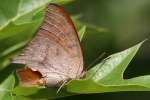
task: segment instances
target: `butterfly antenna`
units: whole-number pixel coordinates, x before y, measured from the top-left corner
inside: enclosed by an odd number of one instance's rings
[[[97,63],[95,62],[97,62],[101,59],[107,54],[105,52],[101,54],[91,63],[89,65],[86,69],[88,70],[90,68],[95,64]]]
[[[60,87],[58,89],[56,93],[57,95],[63,87],[67,82],[68,81],[64,81]]]

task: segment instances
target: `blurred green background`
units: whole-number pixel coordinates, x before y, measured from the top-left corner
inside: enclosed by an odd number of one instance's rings
[[[150,0],[75,0],[75,1],[64,6],[69,11],[71,15],[73,15],[77,16],[80,21],[85,23],[87,24],[91,24],[96,26],[99,27],[99,31],[95,31],[91,29],[87,30],[86,34],[89,34],[90,39],[92,39],[92,35],[97,34],[97,39],[91,43],[86,43],[86,37],[83,43],[85,47],[83,47],[83,52],[85,51],[88,53],[92,53],[92,51],[97,51],[93,57],[85,57],[85,58],[87,62],[92,62],[92,59],[96,58],[98,55],[104,52],[108,55],[121,51],[130,47],[145,39],[150,39]],[[143,46],[140,51],[132,62],[127,69],[124,75],[124,78],[130,78],[142,75],[149,74],[150,74],[150,40],[148,40]],[[79,99],[79,100],[83,99],[90,100],[111,100],[109,99],[116,100],[130,100],[134,99],[139,100],[148,100],[150,97],[150,92],[122,92],[120,93],[110,93],[102,94],[82,95],[76,96],[63,98],[62,100],[74,100]],[[91,45],[92,49],[87,49],[86,47],[87,45]],[[85,66],[88,66],[89,64],[85,62]],[[92,58],[90,59],[86,59],[87,58]]]

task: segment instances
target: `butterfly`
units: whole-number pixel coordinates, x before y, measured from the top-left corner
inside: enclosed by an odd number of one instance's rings
[[[70,80],[80,78],[82,77],[84,72],[83,63],[83,56],[82,52],[78,35],[74,25],[68,13],[61,7],[57,5],[53,4],[49,4],[46,10],[45,17],[43,22],[38,31],[36,35],[23,50],[20,55],[15,58],[14,57],[13,63],[25,64],[25,67],[17,70],[17,74],[21,82],[22,83],[28,85],[44,85],[50,87],[61,86],[64,82],[68,82]]]

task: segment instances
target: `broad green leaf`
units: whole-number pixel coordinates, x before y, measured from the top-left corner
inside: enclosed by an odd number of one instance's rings
[[[126,50],[119,53],[114,54],[108,57],[87,72],[86,78],[82,80],[75,80],[70,82],[66,87],[69,92],[85,94],[90,93],[101,93],[108,92],[127,91],[150,91],[150,77],[149,75],[145,76],[142,76],[130,79],[123,79],[123,74],[128,65],[133,58],[143,42],[142,42]]]
[[[50,0],[38,0],[38,3],[37,0],[17,0],[13,1],[7,0],[3,0],[5,1],[1,1],[0,6],[0,44],[0,69],[2,69],[7,66],[10,62],[11,58],[17,54],[19,50],[20,49],[27,44],[27,43],[34,35],[37,29],[40,25],[43,19],[44,15],[44,9]],[[11,6],[10,4],[11,2]]]
[[[15,17],[17,13],[19,5],[19,0],[10,0],[12,1],[8,0],[0,0],[1,4],[0,2],[0,29],[9,23],[9,21]]]
[[[26,16],[26,18],[22,19],[23,20],[27,21],[26,20],[28,13],[29,15],[32,11],[33,15],[31,16],[32,15],[28,16],[30,18],[34,16],[34,15],[37,11],[37,9],[41,8],[50,1],[52,0],[38,0],[38,3],[37,0],[14,0],[12,1],[8,0],[2,1],[4,0],[0,0],[1,4],[0,2],[0,29],[1,29],[11,22],[15,22],[17,20],[21,17],[22,17]]]
[[[0,83],[0,100],[13,100],[12,93],[12,91],[14,87],[15,81],[15,77],[12,75],[14,74],[10,75],[6,78]]]
[[[23,97],[25,100],[36,99],[43,99],[41,100],[45,99],[45,100],[49,99],[53,99],[56,98],[54,99],[68,96],[75,95],[73,94],[68,92],[62,89],[59,93],[55,93],[57,92],[57,88],[51,88],[37,87],[27,87],[19,86],[15,88],[13,92],[15,95],[16,93],[16,97],[17,97],[15,100],[19,100],[17,98],[21,98]]]

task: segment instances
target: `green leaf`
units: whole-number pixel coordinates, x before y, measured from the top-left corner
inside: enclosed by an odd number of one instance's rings
[[[127,91],[150,91],[150,77],[149,75],[145,76],[142,76],[130,79],[123,79],[123,74],[128,65],[133,58],[143,42],[140,43],[126,50],[119,53],[114,54],[108,57],[87,72],[86,78],[81,80],[74,80],[69,83],[66,87],[69,92],[85,94],[90,93],[101,93],[108,92]]]
[[[0,6],[0,44],[0,70],[7,66],[10,62],[11,58],[15,56],[21,49],[23,47],[27,44],[29,40],[31,40],[35,33],[37,29],[40,25],[44,17],[44,9],[50,0],[38,0],[38,3],[37,0],[14,0],[16,1],[4,0],[6,1],[1,1]]]
[[[13,100],[12,93],[12,91],[14,87],[15,81],[15,77],[12,75],[14,74],[10,75],[6,78],[5,77],[5,81],[4,79],[0,84],[0,100]]]
[[[47,99],[45,100],[49,99],[60,98],[68,96],[75,95],[73,94],[68,92],[62,89],[59,93],[55,93],[57,92],[57,88],[51,88],[37,87],[28,87],[18,86],[14,89],[13,93],[16,94],[16,98],[17,97],[15,100],[20,100],[18,99],[17,98],[23,98],[22,97],[26,99],[24,100],[37,99]]]

